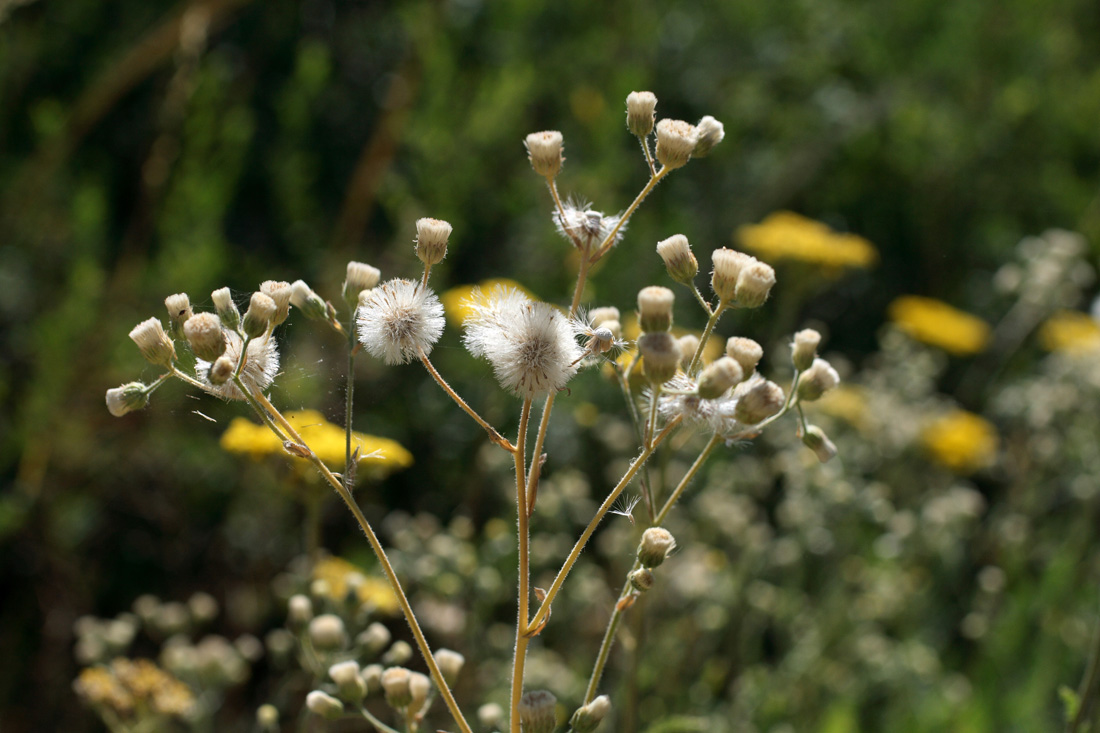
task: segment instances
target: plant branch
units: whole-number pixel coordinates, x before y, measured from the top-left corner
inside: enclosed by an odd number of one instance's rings
[[[419,350],[419,357],[427,370],[445,392],[488,433],[491,440],[507,451],[513,452],[517,449],[486,421],[455,392],[432,365],[427,355],[423,350]]]

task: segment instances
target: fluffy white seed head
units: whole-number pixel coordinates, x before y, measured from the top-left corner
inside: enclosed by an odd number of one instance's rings
[[[691,157],[698,139],[698,133],[694,126],[682,120],[663,119],[656,124],[657,138],[656,157],[663,166],[669,169],[674,169],[684,166]]]
[[[564,160],[563,153],[563,137],[561,132],[552,130],[533,133],[526,136],[525,145],[533,169],[540,175],[549,179],[556,177],[560,171]]]
[[[642,331],[647,333],[670,330],[672,323],[675,295],[672,290],[661,286],[648,286],[639,291],[637,299],[639,320]]]
[[[116,417],[120,417],[132,411],[143,408],[148,404],[149,398],[146,386],[140,382],[133,382],[108,390],[106,394],[106,404],[110,413]]]
[[[698,262],[692,251],[687,237],[681,234],[677,234],[657,243],[657,252],[663,261],[670,276],[675,281],[687,284],[692,282],[699,269]]]
[[[357,318],[360,341],[371,354],[389,364],[401,364],[428,354],[441,335],[445,324],[443,307],[435,293],[418,282],[404,279],[394,279],[385,282],[369,291],[361,298]]]
[[[818,399],[828,391],[836,387],[840,381],[839,375],[829,362],[817,357],[799,379],[797,393],[799,400],[805,402],[814,401]]]
[[[709,154],[724,138],[724,125],[713,117],[708,115],[702,118],[696,125],[698,136],[697,142],[692,154],[693,158],[702,158]]]
[[[255,339],[266,333],[272,323],[278,308],[277,303],[268,295],[262,292],[255,292],[251,297],[249,307],[243,317],[242,328],[246,335]]]
[[[726,248],[719,248],[712,253],[712,290],[722,302],[731,302],[736,299],[738,280],[742,270],[756,259],[744,253]]]
[[[617,244],[622,238],[625,231],[625,225],[619,226],[621,215],[608,215],[591,209],[591,204],[570,200],[563,205],[563,211],[554,210],[552,217],[556,230],[577,248],[583,251],[592,250],[603,242],[614,232],[613,244]]]
[[[813,329],[804,329],[794,334],[792,345],[792,361],[796,371],[805,371],[811,366],[816,356],[817,350],[821,341],[821,334]]]
[[[645,91],[637,92],[629,93],[626,99],[627,117],[626,123],[629,131],[639,138],[644,138],[651,133],[654,127],[655,109],[657,102],[657,97],[651,92]]]
[[[757,308],[764,304],[776,282],[775,270],[770,266],[753,258],[750,262],[741,269],[737,280],[735,297],[738,304],[748,308]]]
[[[522,293],[513,289],[500,288],[487,296],[477,290],[468,302],[472,314],[466,321],[465,345],[475,357],[487,359],[493,367],[497,380],[506,390],[526,399],[561,390],[577,370],[577,363],[584,354],[575,341],[571,324],[565,316],[549,304],[531,301]]]
[[[213,362],[226,351],[226,340],[223,330],[221,321],[218,316],[212,313],[201,313],[193,316],[184,323],[184,333],[193,353],[198,358]]]
[[[173,343],[164,330],[160,320],[154,317],[140,323],[132,329],[129,335],[138,347],[145,359],[154,365],[166,367],[170,367],[176,355]]]
[[[424,264],[429,266],[439,263],[445,258],[448,240],[452,230],[451,224],[443,220],[430,218],[421,218],[416,221],[417,234],[416,245],[416,255]]]
[[[277,347],[273,338],[257,338],[249,342],[245,362],[240,375],[242,381],[250,392],[264,391],[271,385],[278,371],[279,365],[279,356]],[[224,363],[231,367],[229,375],[235,370],[241,355],[243,342],[240,336],[234,332],[225,332],[226,352],[213,363],[202,359],[197,359],[195,369],[197,377],[209,386],[212,393],[229,400],[246,400],[245,396],[240,392],[235,383],[227,379],[219,384],[215,381],[218,377],[212,373],[224,368],[217,365]]]
[[[223,287],[212,292],[211,296],[215,307],[216,312],[225,327],[233,330],[237,328],[240,323],[240,313],[228,287]]]
[[[751,339],[743,337],[732,337],[727,342],[725,354],[739,363],[746,378],[753,374],[763,355],[763,348],[759,343]]]
[[[273,316],[272,321],[275,326],[282,324],[288,318],[293,290],[291,284],[284,281],[278,281],[270,280],[262,282],[260,286],[260,291],[272,298],[276,306],[276,310]]]

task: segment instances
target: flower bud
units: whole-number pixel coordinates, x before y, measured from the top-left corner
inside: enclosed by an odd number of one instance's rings
[[[417,234],[416,247],[416,255],[425,265],[430,266],[441,262],[446,256],[448,238],[452,231],[451,224],[442,220],[430,218],[421,218],[416,221]]]
[[[647,568],[641,568],[630,573],[628,577],[629,583],[636,591],[643,592],[647,591],[653,586],[655,579],[652,571]]]
[[[641,92],[632,92],[626,97],[627,119],[627,127],[632,134],[640,138],[645,138],[653,131],[657,98],[652,92],[643,91]]]
[[[399,665],[407,662],[412,659],[413,655],[412,647],[402,639],[394,642],[382,657],[382,661],[387,664],[394,665]]]
[[[378,622],[373,622],[363,631],[356,637],[356,643],[362,647],[371,656],[375,656],[385,648],[391,641],[391,633],[384,625]]]
[[[610,710],[611,704],[608,695],[600,695],[587,704],[578,709],[570,719],[570,725],[576,733],[593,733]]]
[[[677,346],[680,352],[680,363],[682,368],[686,371],[693,360],[700,343],[700,338],[692,334],[686,334],[677,339]]]
[[[479,722],[484,726],[490,729],[499,728],[504,721],[504,709],[497,703],[487,703],[482,705],[478,708],[477,715]]]
[[[175,338],[183,338],[182,326],[193,314],[190,304],[188,295],[185,293],[179,293],[168,296],[164,301],[169,317],[169,329]]]
[[[376,286],[380,280],[380,270],[370,265],[354,261],[350,261],[347,265],[347,272],[342,291],[343,297],[350,307],[354,308],[358,305],[360,294]]]
[[[264,334],[270,325],[277,311],[277,304],[271,297],[262,292],[254,292],[251,298],[249,307],[244,315],[242,325],[243,330],[248,337],[256,338]]]
[[[264,704],[259,707],[256,712],[256,722],[260,729],[265,733],[277,731],[279,722],[279,713],[277,708],[271,704]]]
[[[328,307],[325,301],[303,281],[299,279],[291,285],[291,305],[299,309],[308,319],[328,321]]]
[[[696,125],[698,138],[692,154],[692,158],[702,158],[709,154],[724,138],[724,125],[713,117],[708,115],[703,117]]]
[[[144,408],[149,403],[149,395],[146,385],[140,382],[132,382],[110,389],[106,393],[106,404],[110,413],[116,417],[121,417],[132,411]]]
[[[225,384],[232,376],[236,368],[236,364],[227,356],[222,355],[210,366],[207,377],[211,384],[215,386],[219,386]]]
[[[219,612],[219,608],[217,600],[209,594],[204,592],[196,592],[189,597],[187,601],[187,605],[193,619],[198,623],[203,624],[208,623],[215,619]]]
[[[589,313],[589,319],[593,328],[599,327],[607,321],[621,321],[621,315],[618,308],[610,306],[592,309]]]
[[[301,594],[296,594],[289,599],[288,604],[288,615],[287,626],[293,629],[300,629],[305,627],[313,618],[313,610],[312,603],[309,597]]]
[[[772,381],[764,380],[754,385],[743,395],[738,399],[734,413],[735,418],[742,423],[754,425],[776,414],[782,409],[785,402],[785,396],[782,389]]]
[[[542,131],[527,135],[525,144],[532,167],[538,174],[548,179],[553,179],[559,174],[563,163],[563,137],[560,131]]]
[[[638,311],[641,330],[646,333],[667,331],[671,328],[672,320],[672,313],[675,296],[670,289],[660,286],[648,286],[638,292]]]
[[[840,380],[837,371],[824,359],[816,358],[808,369],[802,373],[797,385],[797,395],[799,400],[805,402],[815,401],[828,391],[837,386]]]
[[[719,398],[732,387],[743,380],[743,371],[739,363],[730,357],[726,356],[720,358],[703,369],[698,381],[698,392],[700,397],[710,400]]]
[[[552,733],[556,725],[556,697],[548,691],[542,690],[523,693],[518,706],[518,711],[522,727],[523,733]]]
[[[690,158],[697,142],[697,132],[695,127],[684,121],[680,120],[663,119],[656,124],[657,137],[656,156],[658,160],[665,168],[674,169],[684,166]]]
[[[454,685],[458,677],[465,662],[464,656],[458,652],[448,649],[440,649],[435,654],[435,660],[444,679],[449,685]]]
[[[661,241],[657,245],[657,252],[662,259],[670,277],[675,281],[689,285],[699,270],[698,262],[691,249],[687,237],[681,234],[676,234],[669,238]]]
[[[347,637],[344,621],[338,616],[333,614],[323,614],[312,619],[309,624],[309,636],[312,643],[319,651],[334,651],[342,649],[346,645]]]
[[[336,683],[340,698],[348,703],[359,703],[364,699],[367,693],[367,684],[360,675],[359,664],[355,661],[347,661],[330,666],[328,672],[331,679]]]
[[[188,343],[195,356],[206,361],[212,362],[218,359],[226,351],[226,341],[219,317],[211,313],[200,313],[189,318],[184,324],[183,329]]]
[[[306,702],[307,709],[312,713],[329,720],[335,720],[342,716],[344,711],[344,707],[342,702],[334,697],[320,690],[313,690],[307,695]]]
[[[402,667],[391,667],[384,670],[381,676],[381,684],[387,703],[395,709],[402,709],[408,706],[413,699],[409,689],[410,671]]]
[[[159,319],[151,318],[140,323],[132,329],[129,335],[138,347],[145,359],[154,365],[166,367],[170,367],[176,355],[173,343],[165,332]]]
[[[638,547],[637,558],[644,568],[655,568],[662,564],[671,550],[675,547],[675,541],[671,533],[660,527],[651,527],[644,532]]]
[[[821,340],[821,334],[813,329],[803,329],[795,334],[792,343],[792,361],[796,370],[800,372],[809,369],[816,357],[816,352]]]
[[[743,376],[747,377],[752,375],[763,355],[762,345],[751,339],[742,337],[734,337],[727,340],[726,351],[727,355],[739,363],[742,368]]]
[[[739,305],[748,308],[757,308],[764,304],[776,282],[775,271],[771,266],[754,259],[740,270],[736,285],[735,298]]]
[[[240,325],[240,313],[232,297],[231,291],[228,287],[224,287],[212,292],[211,296],[214,303],[216,313],[224,326],[230,330],[234,330]]]
[[[736,299],[737,285],[740,274],[743,268],[755,259],[750,256],[727,248],[718,248],[712,254],[712,278],[711,283],[712,289],[722,303],[731,302]]]
[[[821,463],[824,463],[836,456],[838,452],[836,447],[820,427],[813,425],[809,425],[805,433],[801,437],[803,443],[814,452]]]
[[[289,312],[292,293],[292,288],[290,284],[284,281],[271,281],[264,281],[260,286],[260,291],[270,297],[274,302],[276,306],[275,312],[272,318],[272,323],[276,326],[280,325],[287,319]]]
[[[415,711],[422,711],[424,708],[432,688],[432,683],[430,677],[418,672],[412,672],[409,674],[408,687],[410,698],[409,707]]]
[[[381,680],[384,668],[381,664],[370,664],[363,668],[360,674],[365,683],[368,695],[376,692],[382,689]]]
[[[680,352],[675,338],[669,333],[665,331],[645,333],[638,339],[638,347],[642,357],[642,371],[647,380],[654,384],[662,384],[675,376],[680,359]]]

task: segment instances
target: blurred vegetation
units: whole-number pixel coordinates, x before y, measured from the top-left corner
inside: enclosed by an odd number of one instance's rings
[[[667,628],[638,616],[605,684],[614,689],[620,730],[719,730],[719,719],[764,731],[1034,731],[1061,725],[1057,688],[1080,680],[1097,608],[1095,382],[1060,357],[1043,357],[1028,335],[1054,305],[1011,321],[985,357],[947,359],[882,330],[888,304],[901,294],[931,295],[998,324],[1020,296],[994,286],[1020,239],[1056,227],[1083,233],[1090,262],[1100,235],[1100,5],[1083,0],[868,3],[834,0],[694,4],[522,0],[378,3],[197,1],[182,4],[0,1],[0,576],[1,727],[7,731],[100,729],[72,694],[74,622],[83,613],[114,617],[144,593],[181,601],[200,589],[222,600],[221,634],[263,633],[284,619],[270,582],[302,551],[302,507],[288,492],[285,461],[253,462],[221,451],[218,439],[238,408],[191,396],[175,383],[158,391],[151,409],[116,420],[103,407],[103,390],[142,375],[128,330],[179,291],[204,307],[217,286],[245,295],[263,279],[303,279],[333,299],[349,259],[373,263],[388,277],[413,275],[413,221],[424,214],[450,220],[455,230],[448,259],[432,273],[441,288],[506,275],[551,302],[565,299],[575,273],[550,225],[548,197],[524,159],[521,138],[535,129],[562,129],[568,158],[561,185],[609,212],[624,208],[645,180],[637,143],[624,131],[622,99],[635,88],[655,91],[660,116],[722,119],[726,142],[661,185],[633,220],[619,251],[594,273],[588,299],[630,310],[638,287],[665,278],[652,244],[676,231],[688,234],[703,264],[741,228],[783,208],[864,236],[878,247],[878,266],[823,283],[795,266],[781,266],[775,304],[726,328],[772,344],[808,319],[829,324],[829,347],[888,398],[883,430],[837,436],[848,469],[809,467],[789,433],[747,451],[732,487],[725,464],[710,472],[700,508],[685,501],[681,565],[715,571],[693,614],[666,596]],[[471,658],[481,631],[514,618],[507,589],[415,565],[418,545],[461,517],[481,562],[511,578],[508,534],[490,520],[511,513],[499,484],[509,467],[485,464],[484,439],[418,371],[359,360],[356,428],[397,440],[414,454],[414,467],[360,489],[360,500],[402,551],[422,593],[462,607],[473,621],[444,639]],[[995,421],[1004,439],[997,464],[965,479],[929,465],[910,434],[892,454],[881,436],[918,406],[958,404]],[[284,336],[284,370],[273,399],[342,422],[342,344],[299,323]],[[591,409],[561,410],[562,425],[549,439],[560,496],[601,496],[620,424],[591,420]],[[598,638],[635,537],[623,521],[598,537],[597,561],[546,632],[546,649],[563,648],[576,630]],[[518,409],[461,350],[456,329],[448,329],[436,362],[496,424],[511,424]],[[882,553],[883,524],[899,512],[921,513],[939,495],[948,497],[916,549]],[[324,544],[368,568],[373,563],[350,517],[331,502],[324,516]],[[260,674],[225,698],[223,730],[236,730],[270,694]],[[584,512],[549,500],[539,513],[552,558]],[[566,692],[590,667],[593,648],[578,644],[542,677]],[[596,379],[579,387],[575,402],[621,417],[620,397]],[[865,591],[879,610],[855,623],[850,610]],[[1038,418],[1024,409],[1054,398],[1059,409]],[[1083,308],[1087,284],[1058,307]],[[725,511],[746,535],[712,522]],[[701,327],[702,317],[683,309],[681,324]],[[570,484],[568,465],[590,478]],[[467,693],[496,689],[482,678]]]

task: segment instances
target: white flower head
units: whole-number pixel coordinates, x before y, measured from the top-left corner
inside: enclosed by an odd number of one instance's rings
[[[714,399],[705,399],[698,394],[698,382],[679,374],[665,385],[667,391],[661,395],[658,401],[658,410],[665,419],[681,417],[686,424],[701,427],[726,437],[734,436],[749,429],[751,425],[738,420],[736,413],[739,401],[766,381],[757,373]]]
[[[507,390],[521,397],[530,398],[560,390],[577,371],[577,363],[584,353],[574,339],[573,330],[567,317],[547,303],[532,301],[515,289],[498,288],[488,296],[476,290],[468,302],[472,315],[467,319],[464,342],[472,355],[489,361],[500,384]]]
[[[362,294],[357,319],[360,341],[373,356],[383,359],[387,364],[403,364],[428,353],[441,336],[444,326],[444,313],[443,306],[434,292],[416,281],[393,278]]]
[[[591,210],[591,204],[575,200],[569,200],[564,204],[562,213],[555,210],[552,216],[557,231],[564,237],[580,249],[592,249],[600,244],[618,227],[614,239],[615,245],[621,240],[626,226],[618,226],[622,215],[605,215],[601,212]]]
[[[253,339],[249,342],[245,362],[240,374],[241,379],[247,389],[252,392],[266,390],[272,383],[279,370],[279,353],[274,339],[270,337]],[[207,385],[209,392],[228,400],[243,400],[246,398],[232,380],[220,384],[215,384],[210,380],[209,373],[213,363],[202,359],[196,359],[195,371],[200,381]],[[234,366],[239,363],[243,342],[239,334],[225,330],[225,351],[222,357],[229,360]]]

